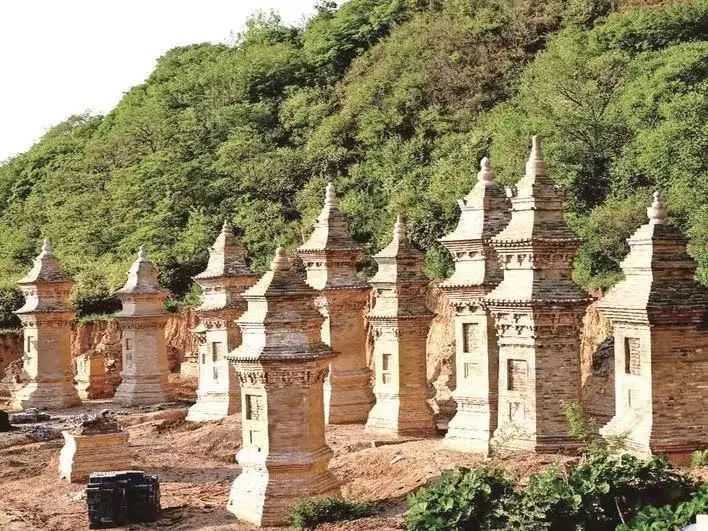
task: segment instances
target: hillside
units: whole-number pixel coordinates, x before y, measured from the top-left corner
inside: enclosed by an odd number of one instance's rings
[[[523,0],[511,3],[488,0],[351,0],[339,8],[325,1],[304,28],[288,27],[275,16],[255,16],[233,46],[201,44],[172,50],[162,57],[146,82],[131,89],[107,116],[76,116],[55,127],[28,151],[0,165],[0,327],[14,325],[10,311],[20,300],[12,284],[29,265],[43,237],[50,237],[61,260],[78,281],[77,302],[81,315],[114,309],[109,293],[120,283],[138,245],[145,244],[162,269],[162,283],[180,298],[194,301],[190,277],[204,267],[207,249],[225,218],[240,231],[257,270],[263,269],[277,244],[298,245],[320,207],[326,180],[333,179],[356,238],[372,252],[382,246],[397,211],[407,212],[414,242],[426,251],[429,276],[444,277],[451,262],[435,240],[451,228],[458,215],[455,201],[471,188],[479,158],[489,153],[499,178],[510,185],[520,176],[531,132],[543,135],[551,174],[568,194],[570,222],[584,242],[576,264],[576,278],[588,287],[604,287],[616,280],[627,237],[642,220],[648,196],[657,186],[666,193],[673,216],[691,240],[691,249],[701,265],[699,279],[708,280],[708,2],[612,2],[608,0]]]

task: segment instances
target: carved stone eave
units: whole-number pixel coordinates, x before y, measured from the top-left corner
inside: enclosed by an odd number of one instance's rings
[[[327,345],[322,344],[310,351],[291,350],[283,349],[276,347],[265,347],[258,351],[244,351],[238,348],[227,355],[225,358],[234,363],[245,364],[254,364],[256,365],[267,362],[271,363],[282,362],[327,360],[335,357],[336,354],[332,352]]]

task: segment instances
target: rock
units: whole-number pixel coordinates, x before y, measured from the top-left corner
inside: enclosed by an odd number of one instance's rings
[[[74,435],[92,435],[99,434],[116,433],[122,431],[112,411],[108,410],[104,410],[97,415],[81,415],[72,419],[72,429],[69,431]]]
[[[25,435],[35,442],[44,442],[61,438],[61,432],[57,429],[46,426],[39,425],[29,427],[25,431]]]
[[[51,416],[47,413],[36,408],[29,408],[21,412],[10,415],[9,420],[11,424],[21,424],[42,422],[50,420]]]

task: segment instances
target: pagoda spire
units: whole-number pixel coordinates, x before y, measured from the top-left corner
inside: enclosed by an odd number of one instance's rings
[[[505,229],[492,238],[492,244],[504,268],[504,280],[481,301],[494,317],[499,347],[498,424],[494,437],[507,446],[539,451],[553,451],[574,447],[578,444],[568,432],[561,403],[579,400],[580,391],[580,369],[578,355],[581,319],[591,298],[572,281],[572,262],[580,242],[564,220],[563,196],[547,174],[540,136],[533,136],[524,175],[517,184],[517,193],[511,200],[512,206],[511,219]]]
[[[694,451],[708,446],[708,411],[705,407],[708,397],[705,383],[708,377],[708,289],[695,280],[696,264],[686,250],[687,241],[678,228],[668,221],[666,205],[658,191],[647,211],[648,222],[638,228],[628,241],[631,250],[621,265],[625,278],[612,287],[598,305],[599,311],[611,321],[614,335],[615,385],[615,416],[600,432],[606,436],[620,436],[627,441],[628,446],[644,454],[666,454],[684,458]]]
[[[246,262],[246,251],[236,237],[230,224],[225,220],[218,236],[209,250],[209,257],[206,269],[193,278],[201,289],[201,304],[196,309],[200,324],[193,330],[197,338],[198,346],[197,359],[182,363],[185,371],[194,371],[195,360],[198,377],[197,401],[188,411],[187,420],[196,422],[217,420],[239,412],[241,405],[240,388],[236,371],[226,358],[227,354],[239,346],[242,340],[236,321],[247,308],[243,293],[257,282],[259,276],[251,271]]]
[[[476,182],[464,200],[459,200],[460,219],[454,231],[439,240],[452,255],[455,268],[453,274],[439,285],[454,309],[456,385],[453,395],[457,406],[455,416],[450,420],[444,443],[447,448],[488,454],[491,437],[497,425],[497,412],[498,350],[493,318],[480,302],[502,279],[502,271],[491,241],[510,221],[510,204],[505,192],[495,181],[494,171],[489,159],[485,157],[481,160]]]
[[[369,383],[370,375],[366,353],[366,330],[362,314],[368,298],[368,286],[365,280],[357,271],[357,265],[363,256],[362,247],[353,241],[345,218],[339,208],[334,184],[330,181],[326,187],[323,207],[315,223],[312,233],[305,243],[297,249],[297,269],[298,275],[304,267],[308,284],[320,292],[316,304],[326,319],[322,329],[322,340],[338,353],[331,365],[330,375],[324,387],[325,397],[325,419],[330,424],[364,422],[373,401]]]

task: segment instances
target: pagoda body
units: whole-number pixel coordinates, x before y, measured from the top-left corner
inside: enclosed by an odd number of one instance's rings
[[[243,295],[248,304],[248,310],[237,320],[243,337],[242,344],[228,355],[239,376],[242,401],[242,448],[236,455],[242,471],[233,483],[227,509],[239,518],[256,526],[288,525],[290,508],[298,499],[339,495],[339,483],[327,467],[333,453],[325,442],[323,388],[333,354],[329,346],[322,342],[320,334],[323,318],[315,306],[317,291],[307,285],[291,259],[279,248],[268,272]]]
[[[517,191],[513,198],[511,219],[507,227],[491,240],[504,269],[504,280],[482,301],[494,316],[499,350],[498,423],[493,442],[501,447],[547,452],[552,452],[576,447],[578,443],[571,437],[563,410],[564,405],[579,400],[580,374],[579,358],[580,326],[589,298],[571,279],[572,262],[579,243],[563,218],[563,197],[546,173],[539,139],[535,136],[525,175],[517,184]]]
[[[686,251],[686,241],[679,229],[667,221],[666,208],[657,193],[648,212],[649,222],[638,229],[628,241],[631,249],[622,266],[625,278],[611,289],[599,304],[599,311],[612,321],[615,340],[615,416],[600,432],[606,436],[619,436],[630,450],[643,454],[666,454],[679,460],[686,458],[694,451],[708,447],[708,340],[708,290],[694,279],[696,264]]]
[[[459,201],[461,216],[456,229],[440,240],[452,255],[455,265],[454,274],[440,285],[454,309],[456,387],[453,395],[457,405],[457,412],[449,423],[444,445],[452,449],[488,454],[490,441],[497,424],[498,349],[494,322],[489,312],[480,305],[480,300],[499,284],[504,276],[490,240],[506,226],[510,218],[510,205],[504,189],[494,182],[494,175],[488,160],[483,158],[478,176],[478,181],[465,199]]]
[[[368,299],[369,287],[356,273],[356,265],[362,254],[362,248],[351,239],[346,221],[338,208],[333,184],[328,183],[326,193],[325,204],[318,218],[312,235],[297,251],[306,268],[308,284],[320,292],[316,304],[325,318],[322,328],[322,340],[330,346],[336,356],[331,363],[329,376],[325,384],[325,418],[327,423],[335,424],[352,423],[364,423],[374,401],[370,386],[370,372],[366,358],[366,332],[363,312]]]
[[[404,436],[428,436],[436,434],[433,412],[428,403],[429,393],[426,368],[426,340],[433,315],[424,304],[427,279],[422,272],[423,254],[411,245],[407,237],[405,225],[400,216],[396,222],[391,243],[374,257],[378,263],[378,273],[370,280],[375,292],[375,304],[368,317],[374,336],[374,350],[375,380],[374,391],[376,402],[369,415],[366,426],[367,431],[380,432]]]
[[[197,402],[188,410],[187,421],[217,420],[240,411],[241,400],[237,376],[234,369],[225,356],[241,343],[241,334],[236,322],[247,306],[241,294],[257,281],[257,276],[246,265],[244,250],[235,237],[230,226],[226,222],[210,251],[207,269],[193,278],[202,289],[202,301],[197,310],[200,322],[195,331],[198,341],[198,358],[199,374],[197,394]]]
[[[71,353],[71,324],[75,316],[70,303],[70,298],[73,282],[64,272],[58,260],[54,257],[50,243],[45,239],[40,254],[35,258],[33,267],[27,275],[17,282],[25,298],[25,304],[15,312],[22,322],[25,352],[23,370],[27,377],[27,383],[17,391],[13,397],[13,407],[23,409],[31,407],[35,408],[58,409],[77,405],[81,402],[73,383],[73,375]]]
[[[115,293],[122,303],[122,310],[115,315],[120,325],[122,332],[121,342],[123,357],[122,362],[121,383],[117,389],[114,398],[117,403],[124,405],[144,405],[170,401],[168,378],[169,371],[164,333],[164,329],[168,316],[164,306],[167,293],[159,287],[157,268],[149,261],[142,247],[129,271],[127,283]]]

